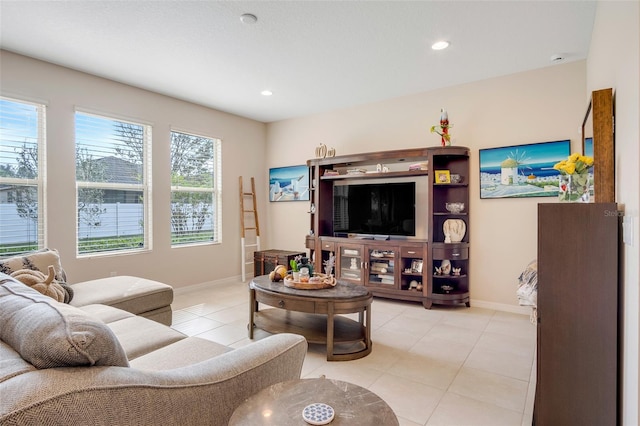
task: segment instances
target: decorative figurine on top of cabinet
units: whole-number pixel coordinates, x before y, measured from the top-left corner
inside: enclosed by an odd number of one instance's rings
[[[436,130],[438,126],[432,126],[430,130],[432,134],[435,132],[441,136],[441,143],[443,147],[451,145],[450,139],[452,139],[448,133],[448,129],[453,126],[449,124],[448,113],[443,107],[441,110],[440,125],[440,131]]]

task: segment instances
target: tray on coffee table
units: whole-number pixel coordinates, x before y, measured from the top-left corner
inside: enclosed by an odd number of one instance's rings
[[[292,275],[287,275],[284,279],[284,286],[292,288],[309,290],[322,289],[334,287],[336,285],[336,281],[335,277],[324,274],[316,273],[310,281],[304,282],[294,280]],[[319,279],[319,281],[315,280]]]

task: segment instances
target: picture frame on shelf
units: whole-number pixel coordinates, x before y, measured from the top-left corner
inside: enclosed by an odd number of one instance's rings
[[[480,175],[480,199],[507,198],[554,197],[558,197],[560,171],[553,169],[554,164],[567,158],[571,151],[571,140],[560,140],[554,141],[483,149],[479,149]]]
[[[423,260],[417,259],[416,259],[412,261],[411,268],[411,272],[416,273],[422,273],[423,265]]]
[[[300,165],[298,166],[293,166],[274,168],[269,168],[269,201],[273,202],[294,201],[309,201],[310,197],[309,182],[310,184],[309,169],[306,165]]]
[[[448,170],[435,170],[434,172],[435,174],[435,178],[434,183],[437,184],[447,184],[451,183],[450,171]]]

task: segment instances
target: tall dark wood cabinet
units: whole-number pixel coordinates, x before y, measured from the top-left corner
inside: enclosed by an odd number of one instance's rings
[[[618,263],[618,245],[619,221],[616,203],[556,203],[538,205],[538,281],[537,378],[534,411],[534,425],[616,425],[618,421],[619,334],[618,306],[619,302]]]
[[[470,241],[469,236],[470,211],[469,198],[469,151],[467,147],[450,146],[442,147],[428,148],[431,176],[429,180],[430,202],[428,208],[428,232],[430,245],[429,270],[427,285],[428,307],[434,304],[454,305],[463,303],[470,307],[469,262]],[[453,221],[463,224],[465,231],[460,238],[448,241],[445,235],[444,224]],[[435,267],[441,267],[446,263],[457,269],[457,273],[435,274]],[[462,203],[462,211],[450,211],[447,207],[454,203]],[[446,171],[450,177],[444,182],[440,182],[438,171]],[[458,176],[452,180],[451,176]]]

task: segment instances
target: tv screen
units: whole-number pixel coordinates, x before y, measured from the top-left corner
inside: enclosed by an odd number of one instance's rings
[[[402,182],[398,183],[381,183],[334,185],[333,194],[333,227],[334,235],[341,235],[346,233],[357,234],[408,236],[415,236],[415,220],[416,210],[415,206],[416,192],[416,182]]]

